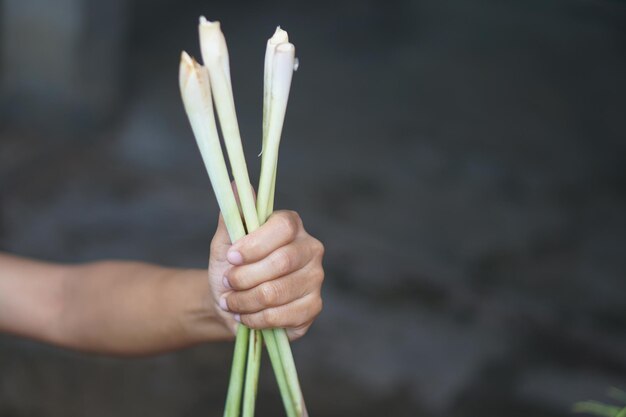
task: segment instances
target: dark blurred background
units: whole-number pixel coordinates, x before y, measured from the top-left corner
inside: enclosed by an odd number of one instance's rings
[[[264,42],[278,23],[288,31],[302,63],[294,79],[281,150],[276,206],[300,211],[308,229],[326,244],[325,310],[307,337],[293,346],[311,416],[569,416],[572,402],[591,398],[602,400],[609,386],[626,387],[626,3],[616,0],[516,1],[347,1],[285,2],[165,0],[5,0],[0,3],[1,92],[0,101],[0,247],[9,252],[53,261],[78,262],[106,258],[138,259],[168,265],[204,267],[218,210],[177,91],[178,60],[182,48],[198,56],[197,16],[221,20],[229,45],[235,97],[250,170],[256,184],[259,167]],[[82,355],[7,336],[0,336],[0,417],[209,416],[221,415],[233,345],[219,343],[152,358],[129,360]],[[267,359],[262,372],[257,415],[283,415],[277,389]]]

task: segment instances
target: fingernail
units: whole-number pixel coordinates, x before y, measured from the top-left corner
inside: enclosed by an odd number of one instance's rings
[[[237,250],[232,250],[227,253],[227,258],[230,263],[234,265],[239,265],[243,264],[243,258],[240,252],[236,251]]]
[[[219,300],[219,305],[221,309],[225,311],[229,311],[228,308],[227,302],[226,300],[226,296],[221,296]]]
[[[241,319],[240,314],[234,314],[233,316],[234,320],[240,323],[241,323]]]
[[[232,289],[232,287],[229,282],[227,277],[224,276],[223,279],[223,283],[224,287],[226,287],[228,289]]]

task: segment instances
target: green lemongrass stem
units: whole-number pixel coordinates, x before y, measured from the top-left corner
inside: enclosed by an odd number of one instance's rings
[[[308,416],[308,414],[300,385],[295,363],[287,334],[285,329],[273,329],[277,345],[281,357],[285,374],[290,391],[298,416]]]
[[[264,92],[262,165],[259,192],[257,199],[257,212],[261,223],[265,222],[273,210],[278,152],[293,72],[296,66],[295,47],[288,42],[288,33],[278,28],[268,42],[265,59]],[[289,389],[291,400],[296,408],[297,416],[307,415],[293,357],[285,329],[273,329],[273,333],[281,363]]]
[[[228,385],[226,402],[225,406],[224,417],[238,417],[240,414],[244,381],[244,374],[246,366],[248,341],[254,332],[242,324],[238,324],[233,359],[231,366],[231,372]],[[244,400],[244,408],[246,403]]]
[[[246,372],[244,391],[244,397],[242,417],[254,417],[260,366],[262,349],[263,337],[261,331],[250,331],[248,347],[248,364]]]
[[[270,199],[273,194],[272,188],[275,181],[279,147],[295,62],[295,48],[293,44],[285,42],[276,46],[273,51],[271,70],[271,76],[265,78],[270,82],[269,88],[270,92],[265,113],[268,119],[265,123],[267,133],[263,149],[260,178],[257,199],[257,213],[262,224],[269,217]]]
[[[232,173],[236,183],[239,197],[248,233],[250,233],[258,228],[259,224],[254,202],[254,198],[243,151],[240,133],[236,115],[229,68],[229,57],[224,36],[220,28],[220,22],[210,22],[201,16],[199,27],[201,52],[204,64],[208,70],[215,104],[230,163]]]
[[[237,121],[229,72],[228,54],[224,37],[220,29],[219,22],[210,22],[201,17],[199,27],[201,47],[203,60],[208,69],[211,81],[214,98],[228,154],[232,172],[236,182],[248,233],[252,232],[258,228],[259,224],[256,210],[253,203],[254,199],[250,184]],[[292,390],[289,386],[289,380],[283,371],[276,374],[283,399],[287,398],[287,392],[291,393],[290,397],[294,398]],[[288,415],[302,416],[297,401],[283,401]],[[260,359],[253,356],[248,356],[248,375],[255,375],[251,372],[256,371],[258,380],[258,372],[259,366],[255,361]],[[284,368],[277,342],[276,344],[278,355],[271,355],[272,362],[280,361],[279,369]],[[247,390],[244,394],[244,404],[254,403],[251,390]],[[257,338],[252,336],[249,340],[250,346],[249,350],[253,349],[252,342]],[[271,335],[269,344],[274,344]]]
[[[274,211],[275,189],[276,185],[277,169],[277,165],[274,170],[272,181],[272,185],[270,191],[270,196],[268,201],[267,212],[268,217]]]
[[[276,378],[282,400],[288,417],[297,417],[301,416],[297,411],[285,373],[283,365],[283,359],[279,350],[275,336],[274,329],[266,329],[262,331],[268,353]]]
[[[246,234],[232,188],[230,179],[221,148],[213,111],[208,73],[205,68],[201,66],[184,51],[181,56],[179,76],[179,81],[183,103],[195,137],[220,209],[222,213],[231,241],[235,242]]]
[[[210,22],[201,16],[199,26],[199,33],[201,50],[203,61],[209,72],[215,104],[230,163],[232,173],[235,181],[248,233],[252,232],[258,228],[259,224],[242,146],[239,128],[236,115],[230,74],[228,50],[219,22]],[[254,412],[254,404],[256,397],[256,388],[260,366],[260,355],[248,355],[246,386],[244,393],[244,406],[248,413]],[[255,341],[261,338],[261,334],[257,331],[252,331],[249,341],[249,352],[255,350]]]
[[[187,54],[183,52],[181,56],[179,75],[179,83],[183,103],[199,148],[231,240],[235,242],[246,234],[234,195],[220,143],[214,116],[208,72]],[[225,417],[239,417],[241,397],[246,359],[246,347],[250,329],[240,324],[237,330],[237,335],[225,410]]]

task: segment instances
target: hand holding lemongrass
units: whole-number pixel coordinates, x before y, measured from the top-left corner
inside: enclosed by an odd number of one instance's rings
[[[230,242],[235,244],[247,234],[252,234],[265,223],[272,212],[276,178],[278,149],[293,71],[297,68],[294,45],[290,43],[286,32],[278,29],[268,43],[264,92],[263,155],[257,207],[254,203],[235,110],[229,67],[228,49],[219,22],[211,22],[201,16],[199,27],[200,43],[204,67],[183,51],[179,71],[179,83],[182,100],[220,208]],[[262,331],[252,330],[243,322],[236,326],[236,339],[224,417],[239,417],[241,410],[243,417],[254,417],[262,344],[264,340],[270,357],[285,409],[288,417],[304,417],[308,416],[287,334],[284,328],[263,328],[264,324],[279,323],[276,317],[280,308],[286,313],[286,308],[280,305],[267,308],[259,315],[260,311],[249,311],[245,314],[252,325],[262,327]],[[241,212],[238,208],[229,183],[229,176],[217,131],[213,102],[218,116],[231,169],[237,188]],[[231,252],[231,256],[240,255],[242,259],[234,258],[237,267],[244,267],[245,261],[241,252]],[[220,295],[219,302],[228,311],[228,297]],[[252,291],[254,286],[246,286],[239,282],[242,291]],[[299,331],[306,331],[307,323],[302,322]],[[283,268],[282,273],[292,274],[291,268]],[[233,316],[244,321],[240,314]],[[275,285],[262,287],[272,289]],[[230,277],[224,283],[230,284]]]
[[[253,329],[276,328],[286,328],[289,338],[293,340],[304,335],[322,308],[321,287],[324,276],[322,261],[324,249],[321,242],[307,233],[298,214],[291,211],[277,211],[260,228],[231,245],[225,224],[221,218],[211,244],[211,253],[209,265],[209,278],[212,297],[225,322],[235,332],[238,321]]]
[[[57,264],[19,257],[0,252],[0,333],[9,333],[72,349],[110,355],[135,356],[161,353],[202,343],[232,339],[233,316],[219,308],[219,299],[215,295],[225,292],[221,277],[231,267],[225,258],[230,247],[221,219],[213,241],[207,281],[207,269],[170,268],[142,262],[110,260],[80,264]],[[289,263],[309,265],[278,279],[267,280],[264,285],[276,285],[278,299],[287,301],[287,306],[293,305],[295,309],[279,310],[275,318],[282,325],[295,324],[292,333],[294,337],[300,336],[309,326],[299,327],[297,322],[291,322],[291,313],[310,324],[321,304],[319,297],[322,274],[320,244],[305,232],[300,223],[294,223],[295,229],[285,227],[284,222],[297,217],[290,212],[281,212],[274,216],[272,221],[250,236],[254,241],[241,241],[246,246],[239,248],[247,263],[251,256],[262,259],[250,265],[271,263],[272,254],[289,251]],[[247,291],[230,291],[229,299],[235,306],[246,305]],[[278,267],[266,267],[267,276],[280,276]],[[295,290],[299,284],[310,294],[303,297]],[[269,256],[258,255],[266,250],[271,252]],[[309,257],[313,252],[318,252],[317,256]]]

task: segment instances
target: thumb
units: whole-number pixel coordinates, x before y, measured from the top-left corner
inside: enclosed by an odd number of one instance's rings
[[[218,258],[215,260],[226,260],[226,253],[232,244],[223,216],[220,211],[217,228],[211,244],[211,253]],[[232,180],[231,184],[235,199],[239,209],[239,213],[243,221],[243,215],[238,193],[236,182]],[[256,194],[254,188],[250,186],[255,201],[256,199]]]
[[[232,244],[221,212],[218,219],[217,228],[211,242],[211,257],[217,261],[226,261],[226,254],[228,250]]]

